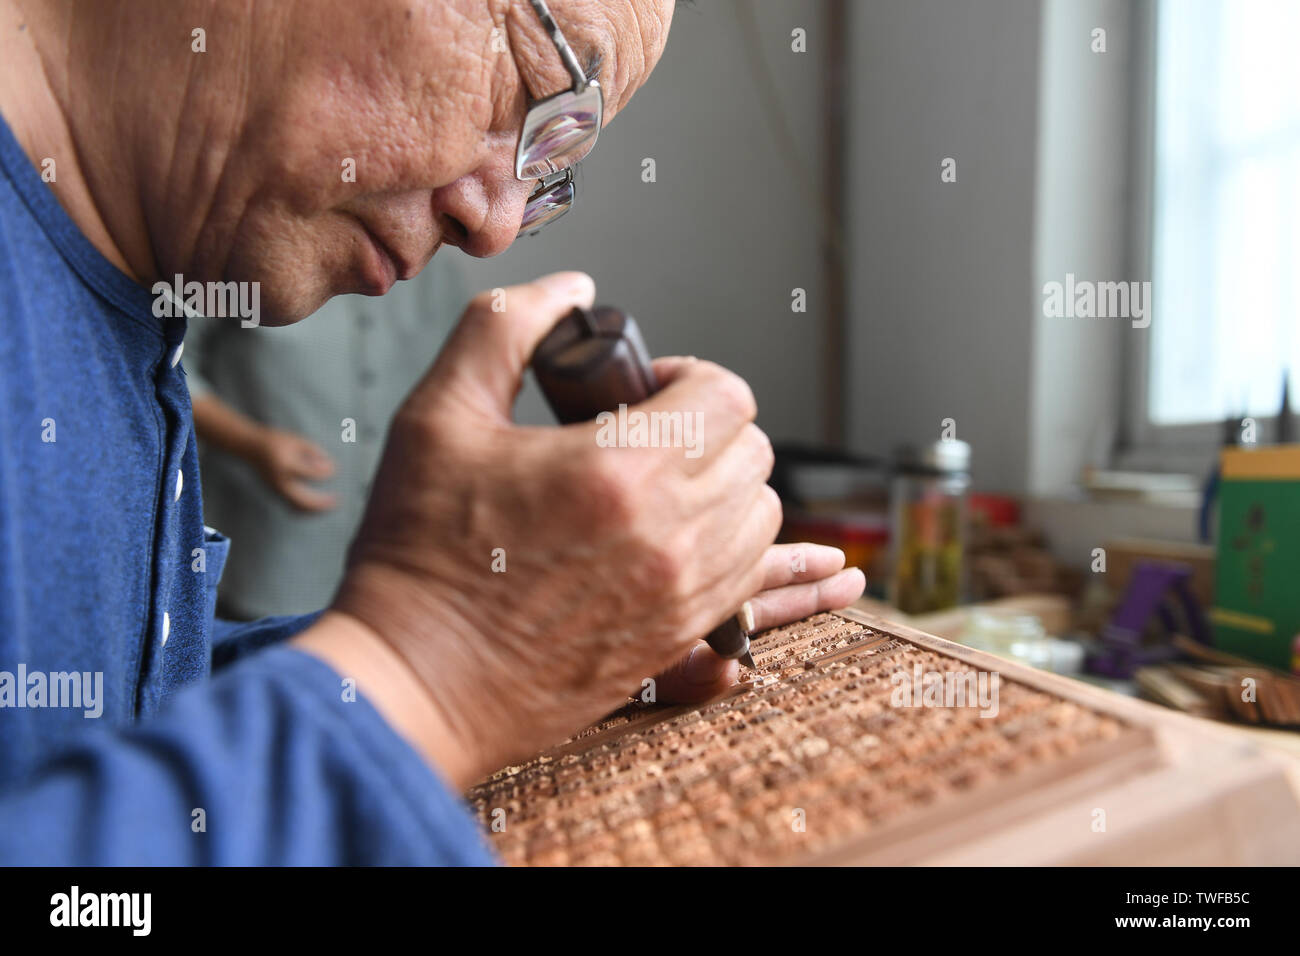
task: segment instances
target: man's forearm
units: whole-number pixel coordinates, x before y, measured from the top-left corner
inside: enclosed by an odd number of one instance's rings
[[[194,399],[192,403],[194,424],[199,437],[210,444],[242,459],[251,460],[266,431],[265,426],[240,412],[210,393]]]

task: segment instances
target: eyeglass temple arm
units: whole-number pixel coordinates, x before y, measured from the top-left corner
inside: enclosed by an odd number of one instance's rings
[[[532,6],[551,38],[564,65],[570,74],[576,85],[580,87],[588,84],[587,76],[580,63],[565,39],[550,12],[544,0],[530,0]]]

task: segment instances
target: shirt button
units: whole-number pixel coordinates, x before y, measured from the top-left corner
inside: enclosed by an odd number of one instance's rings
[[[184,347],[184,341],[174,351],[170,360],[170,366],[174,368],[180,362]]]
[[[174,501],[178,501],[182,493],[183,485],[183,471],[178,469],[174,497]]]
[[[170,621],[168,612],[164,612],[162,620],[161,645],[164,647],[167,642],[170,630]]]

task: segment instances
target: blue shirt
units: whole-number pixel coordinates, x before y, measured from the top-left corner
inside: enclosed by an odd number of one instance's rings
[[[423,864],[484,864],[493,862],[467,809],[401,737],[325,663],[282,644],[315,616],[269,619],[238,626],[214,619],[215,591],[230,542],[204,526],[190,401],[179,356],[186,319],[154,316],[154,297],[103,259],[62,209],[4,123],[0,120],[0,864]]]

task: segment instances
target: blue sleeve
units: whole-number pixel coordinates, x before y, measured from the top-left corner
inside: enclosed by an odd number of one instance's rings
[[[288,640],[314,623],[322,612],[318,611],[308,614],[265,617],[249,622],[238,622],[217,618],[213,618],[212,669],[217,671],[254,652]]]
[[[489,865],[494,862],[468,809],[363,697],[345,694],[341,677],[319,660],[289,647],[274,647],[239,660],[210,681],[178,693],[156,717],[124,731],[91,731],[47,764],[23,786],[0,797],[0,864],[55,865],[328,865],[332,864]]]

